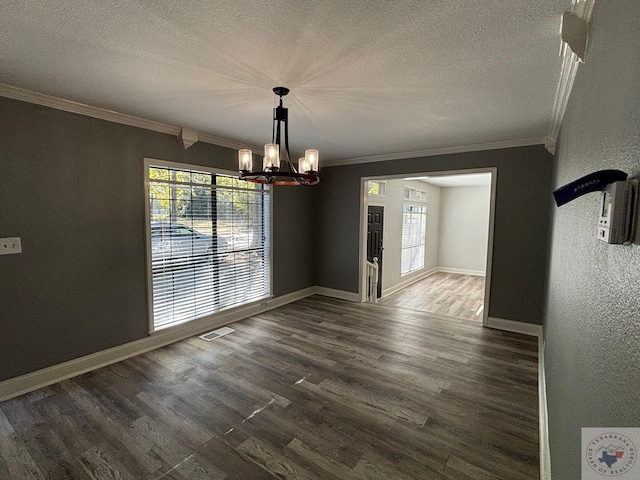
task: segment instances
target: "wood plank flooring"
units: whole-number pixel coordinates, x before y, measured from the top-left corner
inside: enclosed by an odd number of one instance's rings
[[[441,272],[435,272],[427,277],[406,287],[399,291],[379,300],[379,303],[391,306],[397,306],[432,313],[478,321],[482,321],[482,312],[480,308],[484,302],[485,277]]]
[[[31,393],[0,404],[0,479],[250,479],[519,480],[538,479],[537,351],[535,338],[482,328],[477,322],[440,317],[387,305],[361,304],[314,296],[230,325],[238,331],[208,343],[195,337]]]

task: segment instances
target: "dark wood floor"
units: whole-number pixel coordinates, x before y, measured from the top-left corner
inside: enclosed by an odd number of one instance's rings
[[[397,306],[432,313],[478,321],[482,321],[482,310],[484,299],[485,277],[442,272],[436,272],[423,279],[408,286],[401,290],[379,300],[379,303],[392,306]]]
[[[416,311],[383,305],[361,304],[315,296],[230,325],[238,331],[208,343],[195,337],[0,404],[0,479],[374,479],[395,480],[538,479],[537,396],[537,339],[483,328],[475,321],[440,318]]]

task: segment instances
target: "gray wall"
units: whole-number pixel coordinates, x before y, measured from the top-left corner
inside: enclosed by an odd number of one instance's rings
[[[541,146],[526,147],[398,160],[324,168],[322,172],[322,180],[318,189],[318,237],[317,249],[320,260],[318,264],[318,285],[351,292],[358,292],[359,233],[360,211],[360,181],[361,177],[419,173],[489,167],[498,167],[493,266],[489,316],[531,323],[541,323],[547,255],[547,244],[552,156]]]
[[[173,136],[116,124],[0,97],[0,237],[17,236],[22,237],[23,255],[0,256],[0,381],[12,377],[147,336],[147,322],[143,193],[143,157],[237,170],[236,151],[201,143],[184,150]],[[283,192],[276,186],[273,198],[274,225],[273,240],[274,262],[274,294],[280,295],[316,284],[311,240],[313,236],[313,190],[301,188]]]
[[[553,479],[576,480],[580,478],[581,452],[581,427],[639,427],[640,420],[640,246],[609,246],[595,239],[600,193],[591,193],[553,211],[549,278],[544,326],[546,345],[545,355],[552,473]],[[593,14],[586,63],[580,66],[563,123],[557,151],[554,186],[558,187],[593,171],[614,167],[636,175],[640,173],[640,4],[637,0],[597,1]]]
[[[316,285],[316,259],[314,240],[316,234],[314,218],[315,214],[315,187],[300,187],[277,186],[272,187],[273,209],[274,216],[272,225],[274,242],[273,249],[274,294],[278,296]]]

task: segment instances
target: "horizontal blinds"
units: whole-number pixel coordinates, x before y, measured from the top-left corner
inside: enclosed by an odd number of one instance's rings
[[[205,316],[266,297],[270,294],[269,236],[269,190],[257,184],[242,182],[230,176],[153,166],[149,168],[149,186],[153,305],[153,323],[155,330]]]
[[[425,236],[426,234],[426,207],[406,205],[403,208],[402,248],[401,246],[401,274],[403,275],[424,267]]]

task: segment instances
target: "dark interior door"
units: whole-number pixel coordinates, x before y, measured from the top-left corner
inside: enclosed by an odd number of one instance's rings
[[[372,262],[374,257],[378,257],[378,264],[379,266],[378,273],[377,299],[381,297],[382,262],[383,240],[383,217],[384,207],[378,206],[368,206],[367,243],[367,257],[368,261]]]

